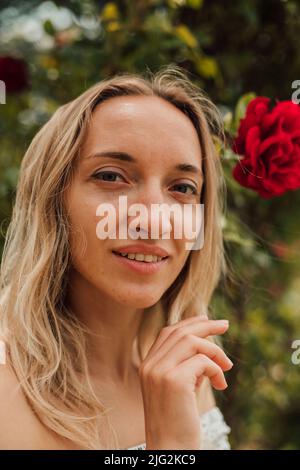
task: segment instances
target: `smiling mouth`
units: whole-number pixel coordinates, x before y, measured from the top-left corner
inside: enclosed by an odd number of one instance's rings
[[[126,258],[132,261],[136,261],[138,262],[147,264],[148,263],[157,263],[170,257],[168,256],[162,257],[155,255],[144,254],[138,253],[120,253],[116,251],[113,251],[114,254],[124,258]]]

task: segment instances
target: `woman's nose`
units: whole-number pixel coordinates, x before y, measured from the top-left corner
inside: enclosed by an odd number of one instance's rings
[[[167,239],[171,237],[172,223],[170,209],[170,205],[167,201],[166,195],[163,192],[162,188],[157,184],[152,184],[145,187],[139,193],[135,199],[134,203],[128,207],[128,225],[131,235],[137,236],[141,238]],[[131,222],[134,220],[136,221],[131,228]]]

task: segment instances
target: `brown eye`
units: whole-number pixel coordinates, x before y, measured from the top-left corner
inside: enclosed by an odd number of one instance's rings
[[[102,172],[98,172],[93,175],[94,178],[100,180],[107,182],[116,182],[116,180],[115,178],[119,176],[120,177],[124,180],[124,178],[119,173],[111,171],[100,171]]]
[[[176,190],[179,192],[182,192],[181,190],[183,189],[183,193],[186,194],[190,195],[197,194],[197,190],[194,186],[189,184],[181,183],[182,184],[177,184],[172,187],[175,188],[180,188]],[[189,193],[186,191],[188,190],[192,191]]]

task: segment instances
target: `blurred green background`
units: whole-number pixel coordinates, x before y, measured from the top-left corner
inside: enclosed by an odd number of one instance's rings
[[[89,0],[53,1],[2,1],[0,9],[0,57],[17,59],[10,72],[11,88],[7,89],[6,104],[0,104],[0,214],[1,228],[0,249],[1,253],[15,195],[15,188],[21,159],[33,136],[59,105],[75,97],[95,82],[122,71],[143,72],[148,69],[153,72],[169,63],[178,64],[188,71],[192,80],[206,91],[223,113],[228,133],[233,136],[251,94],[267,96],[275,100],[291,100],[293,80],[300,79],[300,55],[298,51],[300,32],[300,2],[287,0],[253,0],[223,1],[194,0],[104,1]],[[279,197],[264,200],[251,190],[242,187],[230,176],[237,157],[229,150],[222,153],[223,165],[228,190],[227,211],[223,224],[227,257],[233,274],[220,282],[211,306],[213,317],[229,318],[231,327],[223,341],[223,347],[234,362],[234,368],[226,374],[229,386],[225,392],[216,392],[216,398],[231,429],[230,441],[233,449],[300,449],[300,366],[292,363],[292,342],[300,337],[300,191],[290,191]],[[5,63],[0,61],[0,80]]]

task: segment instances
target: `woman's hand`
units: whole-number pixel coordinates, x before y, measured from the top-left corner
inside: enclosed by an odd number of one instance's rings
[[[220,347],[210,341],[206,337],[225,333],[228,328],[228,322],[219,320],[209,320],[205,317],[198,316],[180,321],[175,325],[164,327],[151,347],[146,357],[139,367],[144,405],[146,440],[146,449],[190,449],[199,450],[201,443],[201,433],[199,413],[195,391],[197,387],[201,385],[204,376],[208,377],[213,387],[218,390],[224,390],[227,386],[223,371],[230,370],[233,364]]]

